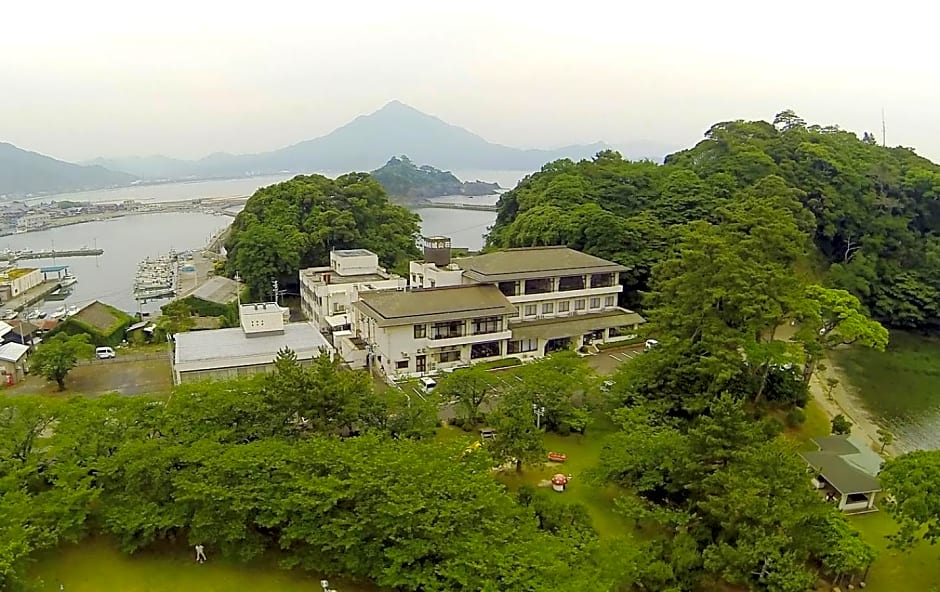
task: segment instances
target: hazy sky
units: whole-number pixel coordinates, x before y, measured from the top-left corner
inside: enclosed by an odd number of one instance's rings
[[[323,134],[395,98],[502,144],[524,147],[548,147],[577,142],[650,140],[683,147],[695,143],[714,121],[768,118],[788,106],[810,122],[838,125],[856,131],[879,130],[882,106],[887,114],[888,144],[914,146],[921,154],[940,161],[940,65],[935,44],[935,12],[926,1],[856,2],[827,0],[776,2],[671,1],[559,2],[511,0],[462,2],[206,1],[4,1],[0,18],[0,140],[65,159],[160,153],[180,157],[198,157],[216,151],[243,152],[264,151]]]

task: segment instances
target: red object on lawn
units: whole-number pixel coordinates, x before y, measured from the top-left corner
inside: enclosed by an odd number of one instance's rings
[[[549,452],[548,455],[549,460],[556,462],[565,462],[567,458],[566,454],[553,452]]]

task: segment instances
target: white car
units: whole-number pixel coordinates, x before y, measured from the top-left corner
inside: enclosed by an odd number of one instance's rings
[[[659,341],[655,339],[647,339],[645,342],[645,351],[649,351],[659,345]]]
[[[116,357],[116,353],[113,348],[109,347],[98,347],[95,351],[95,355],[97,359],[112,359]]]

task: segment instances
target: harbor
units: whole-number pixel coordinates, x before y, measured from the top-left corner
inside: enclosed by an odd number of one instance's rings
[[[153,300],[169,298],[176,295],[179,287],[180,261],[180,254],[172,249],[168,254],[155,258],[147,258],[139,264],[134,280],[134,297],[140,304]]]
[[[0,252],[0,260],[5,261],[29,260],[38,259],[49,259],[75,257],[99,256],[105,253],[103,249],[94,248],[90,249],[84,247],[79,249],[61,250],[50,249],[52,250],[33,251],[29,249],[19,250],[15,251],[11,250],[7,250]]]

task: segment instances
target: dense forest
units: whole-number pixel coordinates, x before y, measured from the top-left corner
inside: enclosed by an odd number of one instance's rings
[[[298,176],[290,180],[257,190],[234,221],[225,243],[228,253],[227,270],[230,275],[240,274],[256,299],[270,294],[272,280],[295,282],[300,268],[329,264],[329,252],[334,249],[365,248],[377,254],[382,264],[391,267],[418,255],[416,245],[420,218],[403,207],[390,203],[383,187],[366,173],[350,173],[334,180],[320,175]]]
[[[670,155],[663,164],[624,161],[616,152],[601,152],[591,161],[561,160],[548,164],[502,196],[497,222],[488,239],[491,247],[563,244],[617,261],[633,269],[625,277],[627,295],[648,290],[651,268],[666,257],[686,224],[695,221],[719,222],[721,209],[736,202],[742,192],[762,185],[792,197],[799,205],[798,217],[809,227],[814,247],[808,273],[817,275],[827,286],[845,289],[857,296],[875,317],[893,326],[927,328],[940,322],[940,167],[905,148],[882,148],[868,132],[862,138],[833,126],[808,125],[791,111],[783,111],[770,123],[762,121],[716,123],[696,147]]]

